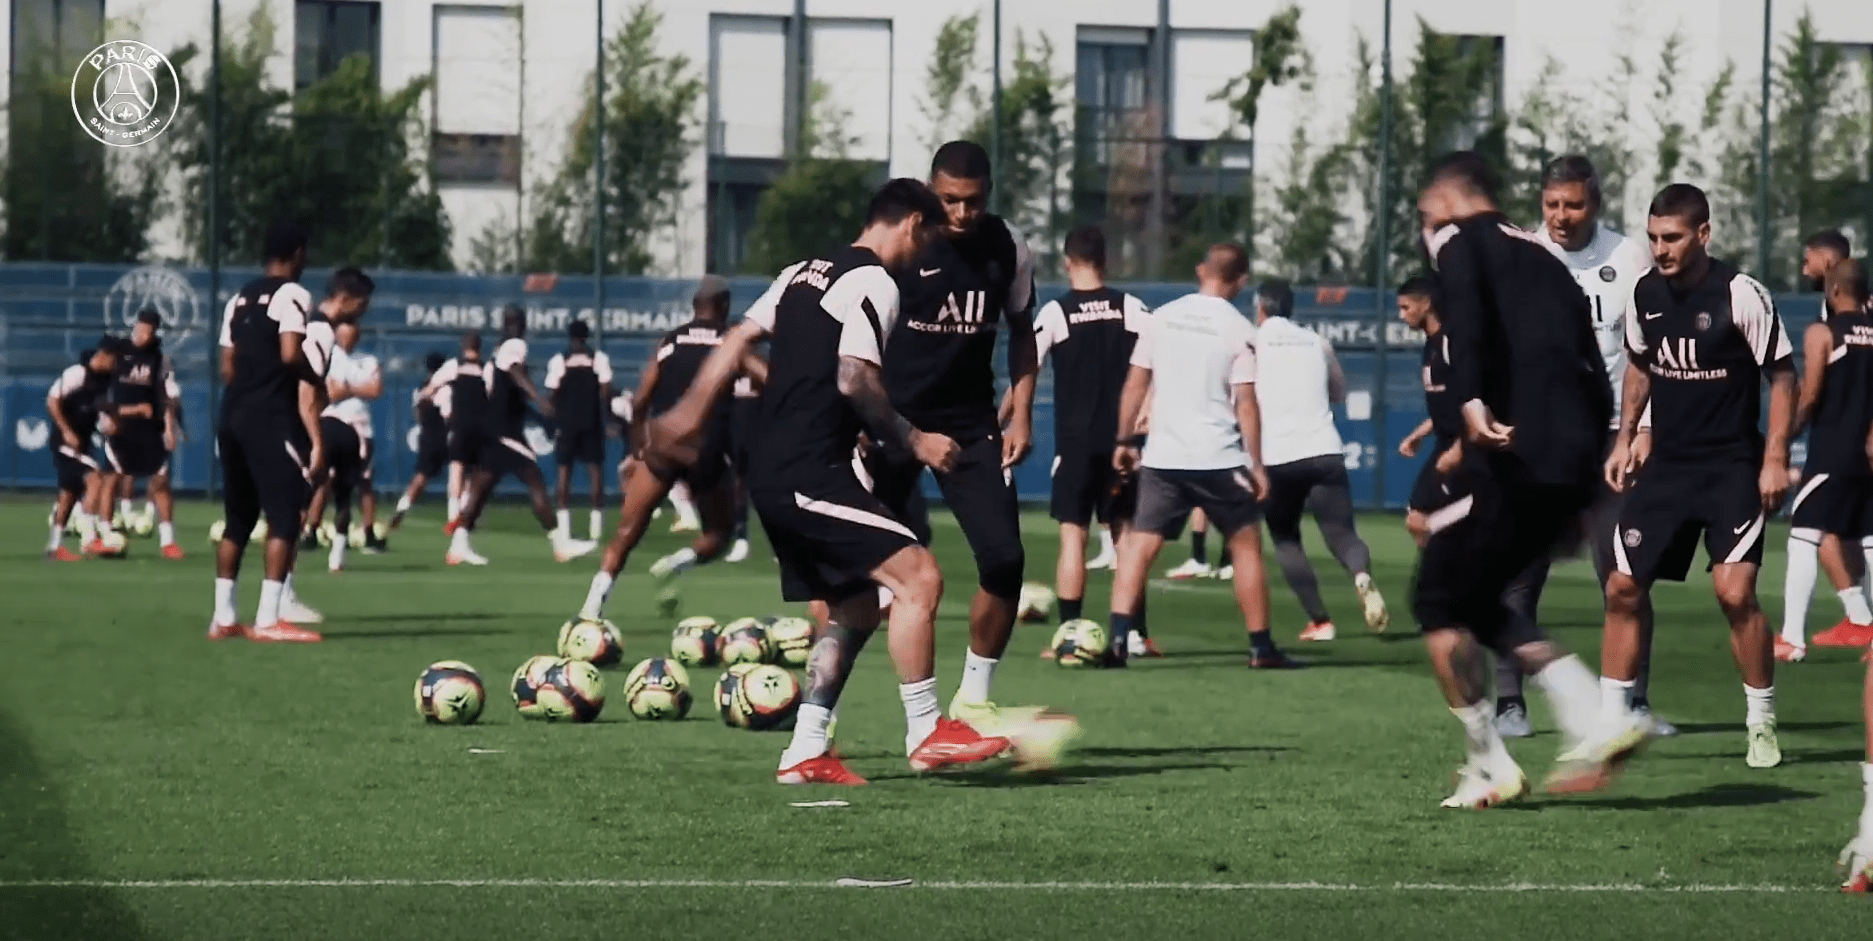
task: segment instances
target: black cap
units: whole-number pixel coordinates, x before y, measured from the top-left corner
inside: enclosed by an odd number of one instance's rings
[[[581,319],[572,321],[568,329],[569,336],[574,339],[582,340],[587,339],[591,336],[591,327],[589,322]]]
[[[447,361],[447,355],[438,351],[431,351],[425,358],[425,364],[428,372],[433,373],[439,370]]]
[[[699,280],[692,298],[693,308],[697,310],[722,308],[726,309],[730,292],[730,284],[725,278],[714,274],[707,274]]]
[[[136,314],[135,319],[136,323],[146,324],[160,328],[162,324],[162,318],[160,312],[153,308],[145,307]]]

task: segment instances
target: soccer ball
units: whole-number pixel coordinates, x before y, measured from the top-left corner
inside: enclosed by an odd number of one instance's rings
[[[511,681],[510,690],[518,710],[523,717],[531,719],[544,717],[539,698],[539,690],[545,683],[547,673],[560,662],[559,658],[546,655],[538,655],[528,659],[516,670]]]
[[[811,622],[798,617],[783,617],[777,619],[767,630],[767,637],[775,651],[775,662],[785,665],[797,667],[806,665],[814,640],[814,630]]]
[[[1020,591],[1017,608],[1017,615],[1020,621],[1032,623],[1045,621],[1051,615],[1056,599],[1055,592],[1045,584],[1031,582],[1023,585]]]
[[[263,518],[257,521],[250,535],[250,541],[262,541],[268,538],[270,531],[266,520]]]
[[[129,517],[129,531],[134,535],[140,538],[148,538],[152,536],[157,526],[157,520],[154,512],[147,510],[135,512]]]
[[[726,712],[736,715],[735,726],[755,730],[771,730],[791,728],[801,697],[800,685],[792,673],[778,666],[759,665],[742,674],[732,690]]]
[[[121,558],[127,553],[127,538],[120,532],[112,530],[102,533],[97,537],[102,547],[101,557],[108,558]]]
[[[720,717],[724,724],[731,727],[746,728],[746,716],[731,708],[735,692],[744,676],[756,669],[757,664],[737,664],[729,667],[719,675],[715,688],[715,704]]]
[[[625,681],[625,693],[627,708],[634,717],[646,720],[681,719],[686,716],[692,704],[688,674],[681,664],[665,658],[650,658],[639,663],[628,674]]]
[[[621,634],[613,623],[603,619],[593,620],[575,619],[565,623],[559,631],[557,649],[560,657],[588,662],[600,667],[614,666],[621,662],[623,654]]]
[[[766,663],[772,658],[773,649],[767,633],[759,620],[754,618],[743,618],[729,624],[719,636],[717,653],[720,662],[726,665]]]
[[[356,549],[363,548],[367,541],[365,529],[361,522],[352,524],[347,535],[347,540],[350,547]]]
[[[338,536],[335,524],[330,519],[320,523],[315,534],[317,544],[321,547],[330,548],[336,541]]]
[[[698,616],[683,619],[673,631],[671,645],[671,654],[674,659],[685,666],[711,666],[717,662],[717,645],[720,632],[717,623],[713,618]]]
[[[537,700],[542,718],[552,721],[569,720],[582,723],[596,719],[604,704],[605,698],[603,675],[596,666],[583,661],[560,659],[549,669],[537,691]]]
[[[1104,658],[1108,645],[1108,634],[1106,628],[1098,623],[1087,619],[1076,619],[1062,624],[1055,634],[1053,645],[1057,665],[1063,667],[1077,667],[1098,666]]]
[[[457,661],[441,661],[428,666],[419,677],[415,687],[415,703],[419,713],[428,724],[472,725],[479,717],[485,704],[485,690],[479,674],[467,664]]]
[[[208,538],[211,544],[217,544],[222,540],[225,533],[226,524],[224,520],[217,520],[208,528]]]

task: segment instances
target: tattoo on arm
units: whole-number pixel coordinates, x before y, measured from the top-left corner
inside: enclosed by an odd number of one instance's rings
[[[883,386],[881,370],[877,365],[861,359],[842,356],[839,361],[838,388],[858,412],[867,430],[876,441],[900,454],[909,449],[910,437],[914,430],[908,421],[895,411]]]

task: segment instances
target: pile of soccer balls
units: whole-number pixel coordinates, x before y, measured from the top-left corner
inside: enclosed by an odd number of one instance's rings
[[[725,667],[716,684],[715,701],[720,719],[729,727],[758,730],[791,729],[802,696],[799,681],[785,667],[805,665],[812,643],[813,625],[801,617],[741,618],[723,627],[709,617],[690,617],[681,622],[672,633],[671,654],[681,664],[698,667],[721,665]]]

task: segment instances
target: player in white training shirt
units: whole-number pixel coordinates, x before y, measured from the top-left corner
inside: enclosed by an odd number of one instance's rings
[[[327,569],[335,572],[344,569],[350,526],[352,497],[356,496],[360,505],[366,552],[382,552],[383,544],[374,531],[376,506],[372,468],[375,452],[370,402],[382,395],[382,373],[377,357],[357,349],[361,332],[355,323],[340,323],[334,330],[336,346],[327,375],[327,389],[331,403],[323,412],[321,421],[330,426],[325,433],[328,458],[332,472],[328,485],[317,492],[307,516],[310,524],[320,519],[328,494],[334,503],[334,531]]]
[[[1609,442],[1616,426],[1627,360],[1624,337],[1635,283],[1654,266],[1648,246],[1611,229],[1601,222],[1602,198],[1600,178],[1586,156],[1568,155],[1549,163],[1541,181],[1543,225],[1536,231],[1537,238],[1550,246],[1565,262],[1590,303],[1594,330],[1613,394],[1615,427],[1609,429]],[[1602,586],[1615,566],[1613,540],[1623,495],[1605,488],[1588,512],[1587,527],[1596,574]],[[1499,672],[1499,725],[1507,725],[1504,734],[1529,734],[1518,671],[1511,666]],[[1631,698],[1635,709],[1647,713],[1653,624],[1649,608],[1641,622],[1642,649],[1640,666]],[[1650,452],[1649,426],[1643,421],[1634,442],[1637,463],[1643,464]],[[1658,735],[1672,735],[1677,731],[1668,723],[1654,719]]]

